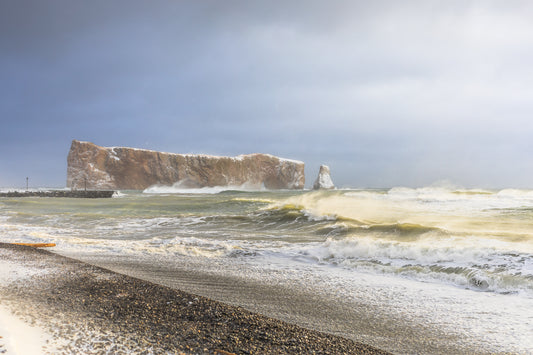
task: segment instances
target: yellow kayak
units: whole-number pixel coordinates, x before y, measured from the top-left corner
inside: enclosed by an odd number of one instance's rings
[[[11,244],[27,246],[39,248],[44,247],[53,247],[57,245],[54,243],[11,243]]]

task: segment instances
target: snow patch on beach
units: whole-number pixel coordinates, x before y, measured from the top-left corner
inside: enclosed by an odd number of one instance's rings
[[[51,338],[52,337],[41,328],[30,325],[14,315],[11,312],[7,307],[0,305],[0,337],[0,351],[5,350],[7,354],[11,355],[15,354],[26,355],[39,355],[44,353],[44,347],[47,346]]]
[[[12,310],[5,305],[0,303],[0,351],[5,350],[7,354],[35,355],[44,353],[45,345],[53,354],[53,349],[50,348],[51,335],[46,332],[42,328],[30,325],[23,320],[12,313]],[[26,282],[32,277],[39,274],[47,272],[41,268],[28,267],[18,264],[14,264],[4,260],[0,260],[0,287],[4,287],[13,282]],[[0,256],[8,251],[4,250],[0,250]]]

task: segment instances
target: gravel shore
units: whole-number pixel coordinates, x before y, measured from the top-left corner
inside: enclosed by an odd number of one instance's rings
[[[378,349],[340,337],[304,328],[198,296],[113,272],[43,250],[26,247],[0,243],[0,259],[22,268],[35,270],[31,276],[19,282],[15,279],[0,287],[0,303],[15,312],[17,316],[46,330],[53,338],[44,348],[42,352],[63,354],[78,353],[92,354],[109,353],[169,354],[377,354],[388,354]]]

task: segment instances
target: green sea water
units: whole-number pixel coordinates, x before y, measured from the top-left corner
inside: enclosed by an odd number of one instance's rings
[[[428,189],[411,189],[314,191],[223,191],[216,193],[163,193],[121,192],[113,199],[91,199],[3,198],[0,202],[2,235],[9,241],[55,242],[62,248],[105,250],[143,253],[231,257],[237,255],[274,256],[308,262],[418,279],[425,282],[446,283],[461,287],[501,293],[516,293],[533,298],[533,192],[514,190],[493,191]]]
[[[112,199],[26,198],[0,198],[0,236],[6,242],[52,242],[57,244],[55,251],[70,256],[85,255],[136,260],[163,265],[178,261],[203,266],[213,272],[231,273],[261,282],[298,284],[302,287],[316,284],[340,297],[351,299],[360,293],[363,286],[372,290],[366,297],[400,308],[408,308],[430,323],[442,319],[441,327],[451,326],[451,332],[460,329],[483,338],[490,331],[497,349],[513,349],[526,354],[533,346],[533,293],[533,190],[500,190],[431,188],[408,188],[319,191],[241,191],[217,189],[192,191],[121,191]],[[458,302],[454,309],[439,310],[435,305],[451,301]],[[500,324],[496,330],[487,325],[488,320]],[[305,275],[305,283],[294,279]],[[394,294],[399,287],[403,297]]]

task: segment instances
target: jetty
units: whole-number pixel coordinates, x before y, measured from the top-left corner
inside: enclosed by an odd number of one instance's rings
[[[0,197],[53,197],[82,198],[111,198],[115,192],[114,190],[49,190],[47,191],[19,191],[1,192]]]

